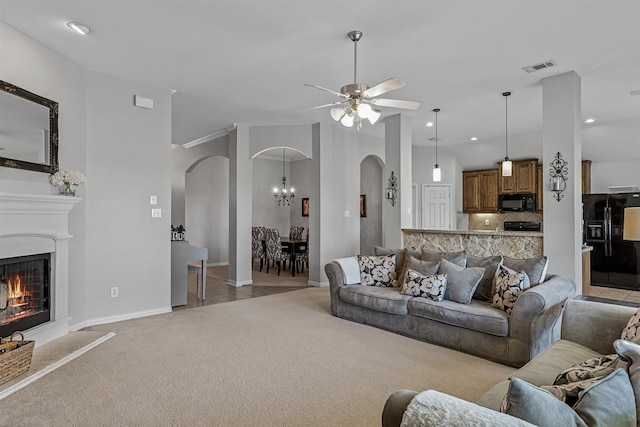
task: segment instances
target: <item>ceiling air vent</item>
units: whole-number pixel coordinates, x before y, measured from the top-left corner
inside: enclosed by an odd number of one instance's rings
[[[555,61],[553,60],[549,60],[541,63],[525,67],[522,69],[528,73],[534,72],[539,70],[555,66],[557,65]]]
[[[640,95],[640,90],[634,90],[629,92],[631,96],[635,96]]]

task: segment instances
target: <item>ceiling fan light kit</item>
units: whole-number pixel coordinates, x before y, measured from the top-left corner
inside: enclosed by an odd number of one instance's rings
[[[355,124],[358,131],[361,127],[365,118],[371,124],[375,124],[379,119],[382,113],[375,107],[388,107],[408,109],[416,109],[420,107],[420,102],[377,98],[378,96],[405,86],[404,82],[395,78],[390,78],[372,87],[357,82],[357,43],[363,35],[362,31],[354,30],[346,34],[354,44],[354,82],[343,86],[339,92],[312,84],[306,85],[331,93],[343,99],[340,101],[312,108],[312,109],[328,107],[333,107],[330,111],[331,118],[346,127],[351,127]]]

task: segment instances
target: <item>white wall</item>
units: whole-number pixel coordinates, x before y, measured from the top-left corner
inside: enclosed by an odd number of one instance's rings
[[[592,161],[591,168],[591,193],[609,193],[608,186],[634,185],[640,188],[640,160],[628,160],[630,161],[610,162],[602,162]]]
[[[87,72],[87,167],[86,298],[85,305],[88,319],[113,318],[170,309],[170,199],[171,177],[167,171],[171,169],[171,99],[169,90],[155,88],[92,72]],[[134,93],[154,99],[154,109],[143,109],[132,106]],[[158,205],[153,207],[162,209],[162,218],[151,218],[150,195],[157,195]],[[119,286],[119,298],[110,298],[110,287]]]
[[[227,157],[215,156],[206,158],[186,173],[185,194],[185,217],[186,239],[191,245],[208,248],[208,265],[223,265],[228,263],[229,257],[228,247],[229,237],[229,161]]]
[[[72,327],[162,311],[170,309],[169,273],[170,257],[169,226],[170,210],[170,164],[171,106],[169,90],[163,90],[87,71],[0,22],[0,78],[59,103],[59,167],[84,172],[88,183],[76,193],[84,199],[70,213],[70,232],[74,237],[70,242],[69,265],[69,311]],[[55,194],[57,190],[48,183],[48,174],[0,168],[0,191],[37,194]],[[143,110],[132,107],[134,93],[154,98],[154,110]],[[162,219],[151,219],[149,200],[151,194],[156,194],[164,215]],[[112,285],[120,288],[120,298],[109,298]]]
[[[305,231],[308,230],[309,224],[309,217],[302,217],[302,198],[309,198],[311,182],[310,181],[310,173],[311,159],[304,159],[290,162],[290,170],[292,183],[295,184],[296,192],[296,200],[290,211],[290,222],[291,226],[301,226],[305,227]]]

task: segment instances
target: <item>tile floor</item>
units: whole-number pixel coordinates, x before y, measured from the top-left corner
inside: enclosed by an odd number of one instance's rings
[[[277,275],[277,268],[271,268],[268,275],[265,267],[261,273],[259,269],[259,263],[255,262],[253,270],[253,285],[235,287],[227,284],[228,266],[207,267],[207,280],[205,302],[198,301],[196,297],[196,276],[190,274],[188,278],[187,302],[185,306],[173,307],[174,311],[190,308],[269,295],[303,289],[308,287],[308,270],[292,276],[290,271],[281,271],[280,276]]]
[[[640,304],[640,291],[633,291],[621,289],[610,288],[594,286],[591,286],[589,295],[594,297],[610,299],[623,301]]]

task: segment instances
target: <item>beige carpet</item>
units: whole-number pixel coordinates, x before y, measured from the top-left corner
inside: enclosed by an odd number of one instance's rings
[[[379,426],[382,407],[389,394],[400,388],[424,389],[433,388],[472,400],[513,372],[511,368],[331,316],[329,312],[329,289],[309,288],[281,294],[207,306],[92,328],[96,331],[114,331],[117,335],[101,345],[1,401],[0,425],[113,426]]]

